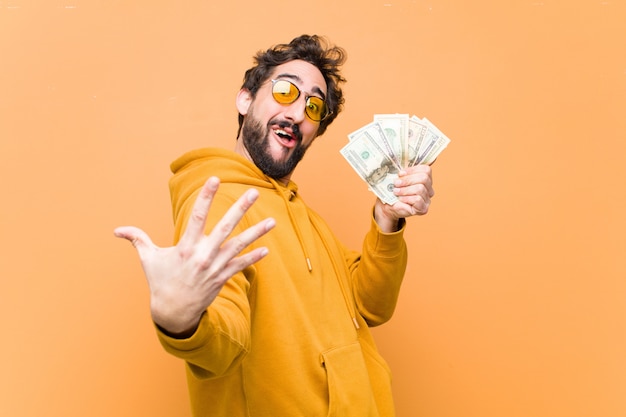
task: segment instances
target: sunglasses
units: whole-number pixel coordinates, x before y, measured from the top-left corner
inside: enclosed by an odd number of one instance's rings
[[[272,94],[275,101],[281,104],[290,104],[296,101],[299,97],[301,93],[297,86],[290,81],[282,79],[277,80],[271,80],[272,84]],[[306,102],[305,113],[312,121],[319,122],[328,117],[331,113],[327,108],[325,100],[319,97],[313,96],[305,96]]]

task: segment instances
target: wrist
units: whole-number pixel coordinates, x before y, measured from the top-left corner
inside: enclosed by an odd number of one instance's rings
[[[171,337],[178,338],[187,338],[193,335],[197,329],[204,311],[196,313],[194,309],[187,307],[189,306],[178,308],[174,307],[170,304],[157,303],[151,302],[151,317],[156,326],[165,334]]]
[[[401,223],[399,218],[396,217],[388,212],[389,206],[377,199],[374,209],[374,219],[382,232],[386,233],[390,233],[397,232],[400,228]]]

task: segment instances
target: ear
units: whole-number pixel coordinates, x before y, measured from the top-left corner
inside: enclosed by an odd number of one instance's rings
[[[244,116],[247,114],[249,107],[252,102],[252,96],[249,90],[245,89],[241,89],[238,93],[236,99],[236,105],[239,113]]]

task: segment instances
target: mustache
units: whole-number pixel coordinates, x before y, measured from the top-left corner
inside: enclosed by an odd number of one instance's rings
[[[269,125],[273,125],[273,124],[277,125],[282,129],[289,128],[293,134],[298,140],[298,141],[302,141],[302,135],[297,124],[293,124],[287,121],[283,120],[273,120],[271,121],[270,121]]]

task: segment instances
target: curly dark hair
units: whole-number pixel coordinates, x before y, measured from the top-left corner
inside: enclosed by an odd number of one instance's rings
[[[338,46],[330,46],[326,39],[315,35],[302,35],[292,40],[289,44],[278,44],[265,51],[260,51],[253,57],[256,65],[246,71],[242,88],[248,90],[254,98],[261,85],[269,79],[274,68],[279,65],[294,60],[303,60],[317,67],[322,74],[327,85],[326,103],[330,112],[329,116],[320,122],[318,136],[323,134],[327,128],[342,110],[344,102],[343,93],[339,85],[347,81],[340,73],[339,68],[346,61],[346,51]],[[244,116],[239,113],[239,128],[237,136],[238,138],[243,124]]]

